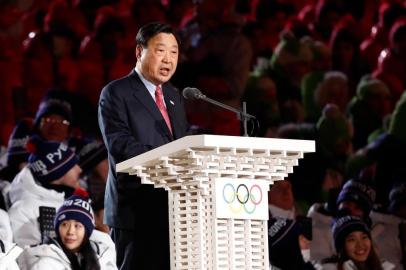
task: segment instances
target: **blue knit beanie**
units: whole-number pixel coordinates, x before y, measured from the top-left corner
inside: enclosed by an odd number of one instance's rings
[[[89,237],[92,233],[95,226],[94,216],[89,197],[86,191],[82,189],[76,189],[73,195],[64,201],[62,205],[57,211],[54,221],[54,228],[57,235],[59,236],[59,226],[63,221],[68,220],[74,220],[80,222],[85,228],[86,236]]]
[[[37,135],[32,136],[27,144],[27,150],[31,153],[28,160],[30,169],[36,180],[42,183],[48,184],[62,177],[71,169],[78,164],[78,159],[74,152],[68,148],[68,146],[64,143],[52,141],[45,141]]]
[[[341,202],[346,201],[351,201],[355,203],[363,210],[365,215],[369,215],[369,214],[373,207],[374,201],[375,203],[376,194],[375,190],[370,186],[358,181],[353,180],[349,180],[349,181],[345,183],[341,191],[338,196],[336,204],[338,206]]]
[[[365,222],[361,218],[353,216],[344,216],[334,220],[332,229],[335,247],[337,252],[340,252],[344,247],[345,242],[345,238],[351,233],[356,231],[360,231],[366,233],[371,240],[370,230]]]
[[[61,99],[55,98],[51,98],[41,102],[41,103],[35,117],[34,124],[36,126],[38,126],[41,119],[42,118],[48,115],[54,114],[62,116],[64,119],[70,122],[72,121],[72,112],[71,105],[66,101]]]

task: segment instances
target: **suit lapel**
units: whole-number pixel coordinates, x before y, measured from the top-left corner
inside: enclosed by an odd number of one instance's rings
[[[139,77],[137,73],[133,70],[129,76],[131,79],[132,86],[134,89],[134,95],[151,115],[155,119],[157,120],[157,125],[163,134],[167,136],[171,140],[173,140],[173,137],[163,118],[161,113],[158,108],[154,100]],[[168,111],[171,121],[172,118]],[[165,98],[166,101],[166,95]]]

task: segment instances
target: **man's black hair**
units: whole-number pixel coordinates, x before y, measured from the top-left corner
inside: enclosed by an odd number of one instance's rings
[[[159,22],[154,22],[147,24],[140,28],[136,36],[136,41],[137,45],[139,45],[143,47],[147,47],[149,40],[155,36],[161,33],[165,33],[172,34],[174,35],[178,44],[179,47],[180,45],[180,39],[178,35],[175,31],[170,25],[161,23]]]

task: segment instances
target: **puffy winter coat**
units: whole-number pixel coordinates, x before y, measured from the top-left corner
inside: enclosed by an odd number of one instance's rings
[[[72,268],[69,260],[59,245],[56,243],[54,244],[45,244],[32,247],[27,247],[21,255],[18,260],[21,270],[68,270]],[[116,261],[116,254],[114,244],[109,235],[100,231],[94,230],[90,238],[91,245],[96,253],[102,270],[117,270]]]
[[[17,174],[11,185],[9,196],[12,205],[8,211],[12,228],[15,243],[17,243],[20,247],[24,247],[27,245],[37,245],[41,243],[41,234],[38,221],[39,213],[39,207],[42,206],[53,207],[57,209],[61,206],[64,201],[64,193],[45,188],[36,183],[32,174],[28,167],[24,167],[19,174]]]
[[[23,249],[17,246],[16,244],[0,240],[0,269],[5,270],[18,270],[20,269],[18,265],[17,264],[16,260],[23,250]]]

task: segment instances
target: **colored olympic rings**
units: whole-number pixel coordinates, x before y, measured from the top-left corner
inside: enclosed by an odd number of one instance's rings
[[[238,214],[244,209],[246,213],[251,214],[255,211],[257,205],[261,203],[263,196],[262,189],[256,184],[252,185],[249,189],[246,184],[239,184],[236,189],[231,183],[226,183],[223,188],[223,198],[225,202],[229,205],[230,210],[234,213]]]

